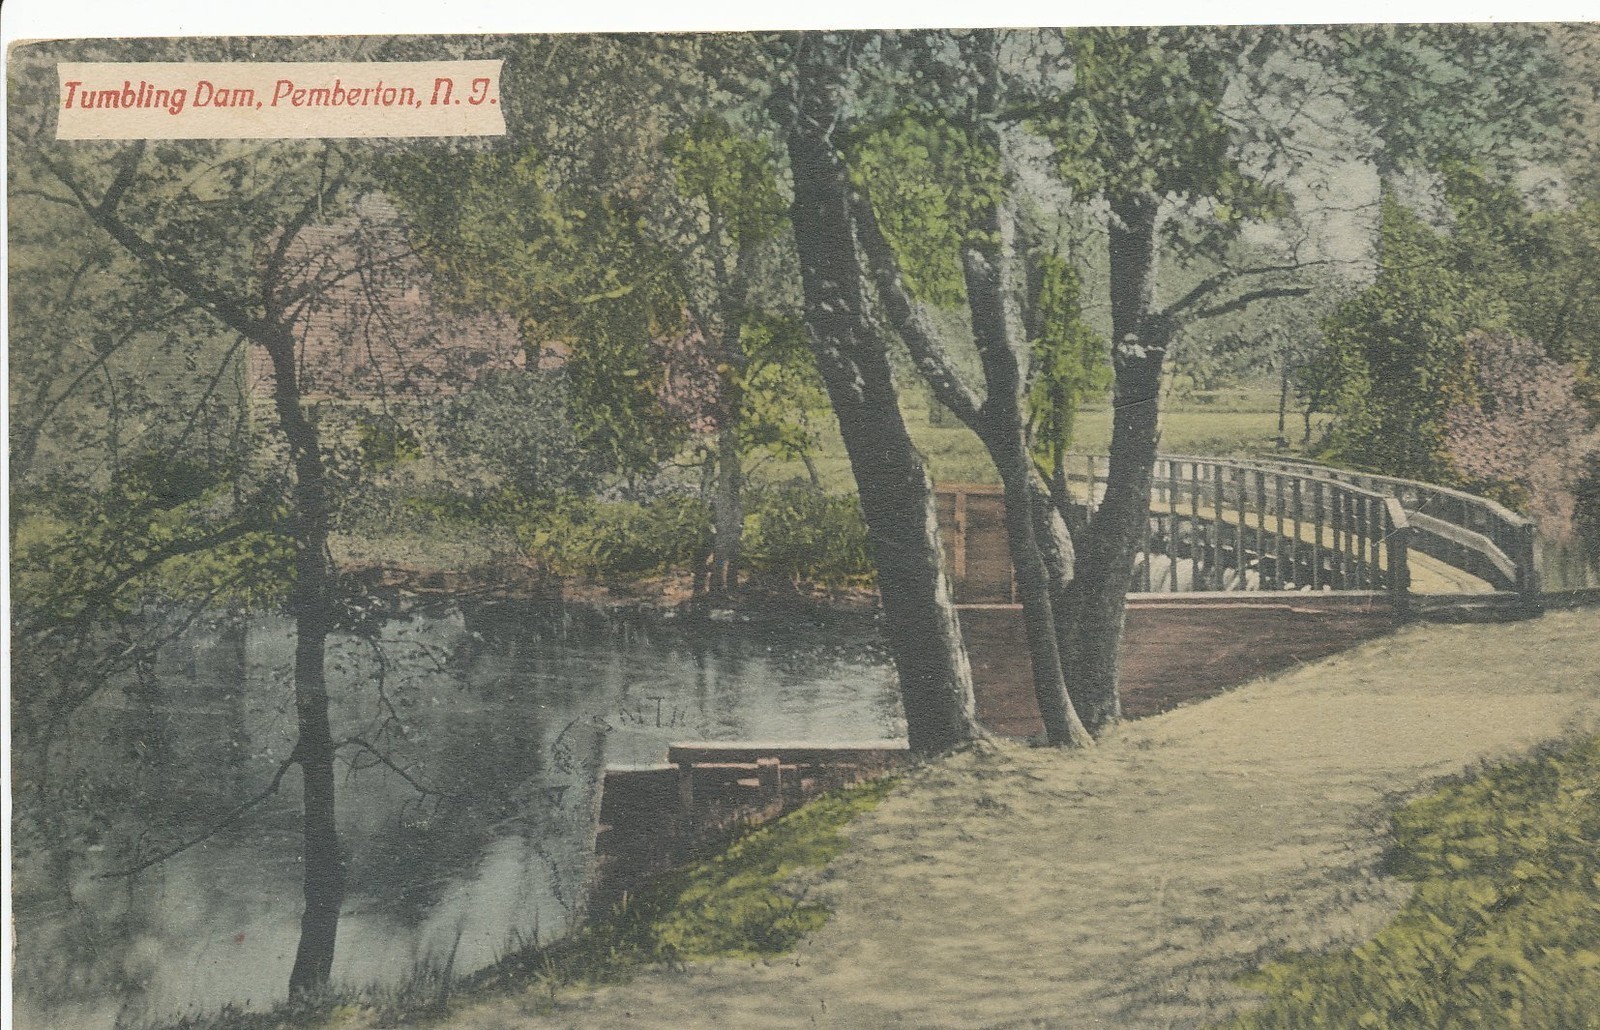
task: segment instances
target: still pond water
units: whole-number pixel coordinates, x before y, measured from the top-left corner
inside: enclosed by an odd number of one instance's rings
[[[376,641],[334,637],[328,657],[336,739],[360,738],[379,746],[405,774],[375,762],[356,744],[343,749],[338,816],[350,874],[333,975],[348,985],[394,983],[453,954],[457,973],[484,966],[520,942],[551,939],[568,929],[581,898],[594,835],[595,792],[603,766],[661,762],[670,741],[762,739],[860,740],[904,735],[888,660],[866,629],[697,625],[573,610],[448,608],[385,623]],[[69,741],[59,745],[46,783],[19,779],[19,791],[50,798],[42,817],[19,801],[15,869],[17,1026],[27,1028],[136,1026],[230,1006],[263,1008],[283,999],[297,939],[300,903],[298,769],[288,771],[279,793],[204,842],[132,878],[105,876],[198,835],[269,784],[291,746],[293,633],[287,620],[217,618],[168,647],[156,665],[80,714]]]

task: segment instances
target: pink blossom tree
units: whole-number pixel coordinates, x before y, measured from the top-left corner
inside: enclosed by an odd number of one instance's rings
[[[1600,453],[1600,434],[1579,396],[1577,374],[1571,365],[1551,359],[1537,343],[1503,331],[1473,331],[1464,340],[1472,363],[1473,395],[1448,409],[1445,422],[1445,450],[1455,470],[1468,483],[1533,516],[1545,537],[1563,543],[1574,540],[1579,485],[1589,462]]]

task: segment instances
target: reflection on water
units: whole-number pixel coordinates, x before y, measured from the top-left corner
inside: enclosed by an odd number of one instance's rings
[[[348,739],[337,811],[350,874],[333,975],[351,985],[401,981],[420,965],[453,959],[457,972],[488,964],[515,943],[560,935],[575,919],[593,846],[599,773],[603,765],[660,762],[670,741],[693,739],[866,739],[904,734],[887,661],[868,638],[737,626],[695,627],[580,611],[450,610],[389,622],[375,641],[335,637],[328,661],[336,739]],[[268,785],[292,746],[292,630],[287,619],[215,620],[170,647],[155,667],[105,693],[52,748],[50,762],[14,758],[17,1026],[60,1028],[135,1024],[233,1005],[263,1008],[283,998],[297,940],[300,903],[298,769],[290,767],[280,791],[204,842],[131,878],[115,874],[203,833]]]

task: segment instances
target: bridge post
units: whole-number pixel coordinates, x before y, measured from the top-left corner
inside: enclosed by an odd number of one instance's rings
[[[1542,587],[1540,576],[1536,524],[1530,520],[1518,527],[1517,553],[1514,557],[1516,568],[1515,586],[1522,604],[1529,609],[1536,610],[1541,606],[1540,598]]]
[[[1410,595],[1409,556],[1410,538],[1413,531],[1404,509],[1396,498],[1389,496],[1384,499],[1389,532],[1385,537],[1388,561],[1388,585],[1393,606],[1397,616],[1402,620],[1409,620],[1413,614]]]
[[[1539,596],[1539,550],[1535,540],[1539,530],[1531,521],[1527,521],[1518,527],[1517,556],[1517,591],[1525,600]]]

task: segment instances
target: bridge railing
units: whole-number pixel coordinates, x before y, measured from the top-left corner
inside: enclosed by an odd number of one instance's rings
[[[1151,481],[1151,507],[1142,559],[1134,571],[1134,592],[1172,592],[1238,590],[1357,590],[1390,592],[1398,608],[1409,607],[1411,523],[1401,503],[1381,492],[1328,477],[1314,477],[1243,462],[1188,456],[1159,456]],[[1104,490],[1109,463],[1105,455],[1080,455],[1069,463],[1069,479],[1088,503],[1091,520]]]
[[[1333,468],[1309,462],[1272,458],[1257,458],[1239,462],[1243,465],[1287,473],[1311,479],[1346,483],[1396,498],[1405,510],[1414,531],[1413,545],[1417,550],[1470,573],[1500,589],[1533,596],[1541,591],[1536,524],[1492,500],[1458,490],[1418,481]]]

